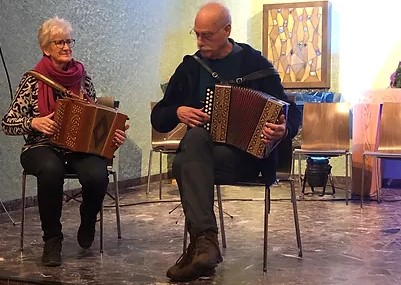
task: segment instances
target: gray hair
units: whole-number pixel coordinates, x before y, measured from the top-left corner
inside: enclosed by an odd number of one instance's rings
[[[56,16],[54,17],[49,19],[44,22],[40,27],[38,31],[38,41],[41,48],[43,48],[47,46],[54,35],[65,33],[71,33],[73,29],[72,28],[71,23],[64,19],[63,19]]]

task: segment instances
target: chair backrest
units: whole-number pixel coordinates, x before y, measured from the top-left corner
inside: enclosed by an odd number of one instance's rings
[[[165,151],[173,151],[177,150],[178,147],[181,140],[184,136],[187,130],[187,126],[183,123],[179,123],[172,131],[166,133],[162,133],[158,132],[152,127],[151,134],[152,147],[154,150]],[[151,110],[155,106],[157,102],[151,102]]]
[[[324,151],[335,150],[349,150],[350,146],[350,111],[349,104],[344,102],[340,102],[336,103],[305,103],[303,110],[302,137],[301,149],[310,150],[320,150]]]
[[[119,102],[114,100],[116,99],[112,96],[103,96],[101,97],[97,97],[97,103],[108,107],[115,108],[119,107],[118,106],[116,107],[116,102]]]
[[[380,125],[378,150],[382,152],[397,153],[401,153],[401,102],[384,102],[382,108],[382,112],[380,121]]]

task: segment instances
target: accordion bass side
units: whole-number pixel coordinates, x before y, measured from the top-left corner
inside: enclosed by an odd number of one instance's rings
[[[74,152],[81,152],[94,154],[111,159],[117,148],[113,143],[113,139],[116,129],[124,130],[125,122],[129,118],[125,115],[117,112],[115,109],[97,104],[92,104],[82,100],[69,98],[57,100],[54,120],[58,123],[59,127],[58,131],[51,137],[51,142],[59,146]]]
[[[287,115],[288,103],[262,92],[242,87],[216,84],[214,89],[207,89],[205,108],[205,112],[211,116],[211,121],[203,126],[211,133],[212,138],[215,142],[226,143],[234,146],[258,158],[263,158],[273,150],[276,144],[266,145],[262,140],[262,129],[267,122],[273,123],[277,122],[281,114]]]

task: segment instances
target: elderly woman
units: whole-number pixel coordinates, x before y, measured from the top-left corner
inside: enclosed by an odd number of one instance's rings
[[[45,266],[60,266],[62,262],[61,257],[63,235],[60,221],[62,209],[63,188],[66,165],[78,175],[83,191],[80,211],[81,221],[77,235],[79,245],[85,249],[89,248],[94,240],[96,217],[101,208],[108,184],[107,160],[102,157],[85,153],[73,153],[51,144],[50,137],[57,129],[57,125],[53,118],[56,100],[66,95],[53,89],[41,81],[29,75],[25,75],[22,79],[17,90],[16,95],[2,121],[2,128],[7,135],[26,135],[26,142],[22,149],[21,164],[26,172],[37,177],[38,197],[38,202],[44,245],[42,261]],[[95,90],[91,79],[87,74],[83,65],[72,58],[72,52],[75,42],[71,35],[72,29],[71,25],[68,21],[55,17],[45,21],[39,29],[38,34],[39,45],[44,57],[35,65],[34,70],[60,84],[69,90],[85,99],[92,101],[96,100]],[[114,136],[114,142],[117,147],[124,143],[125,137],[125,130],[117,130]]]

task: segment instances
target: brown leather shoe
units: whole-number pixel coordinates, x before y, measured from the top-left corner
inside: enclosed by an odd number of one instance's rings
[[[204,233],[198,236],[191,236],[191,241],[185,253],[177,260],[176,264],[168,269],[166,276],[175,281],[183,282],[195,280],[201,277],[210,277],[214,275],[217,264],[222,261],[217,239],[217,234],[211,232],[209,233]]]
[[[195,255],[192,262],[197,268],[213,268],[217,266],[217,264],[223,261],[220,251],[219,244],[217,236],[217,233],[211,231],[207,231],[197,237],[196,242],[196,250]]]

